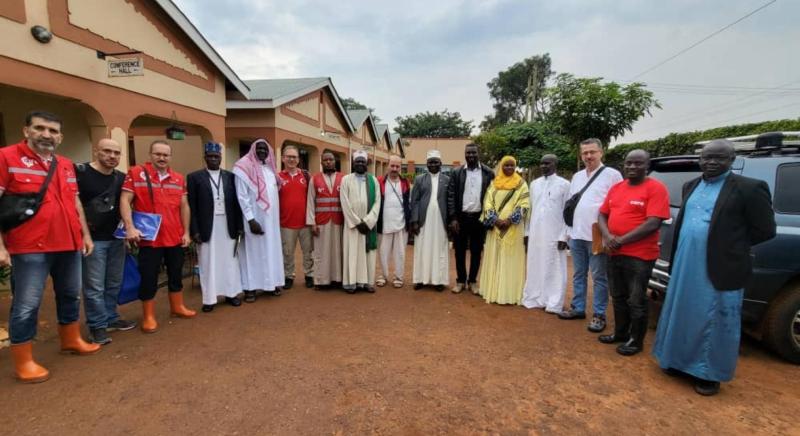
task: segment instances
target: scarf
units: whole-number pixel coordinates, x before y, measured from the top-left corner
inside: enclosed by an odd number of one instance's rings
[[[248,153],[237,161],[234,165],[234,173],[239,173],[243,178],[257,194],[256,199],[256,204],[263,210],[269,210],[270,204],[266,192],[266,185],[261,168],[262,164],[256,154],[256,145],[261,142],[267,144],[268,155],[266,163],[277,177],[274,152],[270,144],[264,139],[257,139],[251,145]]]
[[[376,181],[374,177],[366,173],[367,196],[368,206],[366,211],[370,211],[374,205],[376,200]],[[377,226],[374,226],[366,236],[366,248],[367,252],[377,249]]]
[[[512,176],[506,176],[503,171],[504,164],[510,161],[516,166],[516,159],[509,155],[505,155],[500,161],[496,170],[496,175],[493,181],[494,189],[501,190],[512,190],[516,188],[522,180],[522,177],[515,171]]]

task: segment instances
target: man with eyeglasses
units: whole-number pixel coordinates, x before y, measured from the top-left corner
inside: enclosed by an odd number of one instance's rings
[[[284,170],[278,173],[280,213],[280,230],[282,243],[285,283],[284,289],[291,289],[295,278],[295,250],[299,239],[302,252],[305,281],[305,287],[310,288],[314,287],[313,274],[313,260],[312,255],[313,247],[311,226],[306,225],[306,219],[307,195],[310,176],[307,170],[299,168],[299,150],[294,145],[289,145],[283,148],[282,157]]]
[[[189,233],[190,225],[190,212],[184,176],[170,168],[171,147],[165,140],[155,140],[150,147],[150,162],[130,169],[123,185],[120,203],[120,210],[128,241],[139,245],[138,261],[141,278],[139,297],[142,302],[143,310],[141,329],[144,333],[154,333],[159,329],[155,314],[155,295],[158,288],[158,276],[162,264],[166,265],[171,316],[182,318],[193,318],[197,313],[185,307],[182,290],[182,268],[184,261],[184,250],[191,242]],[[155,239],[151,241],[144,240],[142,232],[134,226],[132,215],[134,211],[161,215],[161,224]]]

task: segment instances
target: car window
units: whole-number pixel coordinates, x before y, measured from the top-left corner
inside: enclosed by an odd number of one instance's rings
[[[649,175],[665,184],[669,192],[670,200],[670,205],[674,207],[680,207],[682,200],[682,189],[684,184],[688,181],[697,177],[701,174],[699,171],[686,171],[664,172],[654,171]]]
[[[800,189],[797,188],[800,186],[800,163],[794,163],[780,165],[777,170],[773,205],[776,212],[791,214],[800,214]]]

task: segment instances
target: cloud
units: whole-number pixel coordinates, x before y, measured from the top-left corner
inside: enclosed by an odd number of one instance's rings
[[[528,56],[550,52],[555,70],[582,76],[599,76],[618,81],[626,80],[763,4],[760,0],[716,0],[710,1],[678,0],[667,2],[568,0],[549,2],[501,0],[320,1],[235,0],[223,2],[174,0],[240,76],[244,79],[330,76],[342,96],[353,97],[373,108],[387,122],[398,116],[447,108],[479,123],[492,109],[486,85],[499,71]],[[800,70],[800,58],[794,53],[800,34],[795,18],[800,15],[800,2],[778,2],[641,78],[648,82],[763,87],[791,82]],[[720,123],[749,121],[748,114],[761,118],[797,117],[800,112],[800,94],[790,92],[780,96],[762,96],[736,105],[741,96],[715,96],[668,93],[660,90],[656,93],[665,108],[638,123],[625,142]],[[728,110],[709,115],[714,110],[730,101]],[[769,111],[795,102],[799,105]]]

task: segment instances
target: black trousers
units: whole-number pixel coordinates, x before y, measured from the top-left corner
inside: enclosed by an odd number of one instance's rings
[[[646,332],[648,315],[647,286],[655,261],[643,260],[635,257],[620,255],[608,256],[607,271],[610,293],[613,303],[615,326],[614,335],[623,338],[632,338],[637,345],[641,346]]]
[[[184,261],[184,249],[180,246],[172,247],[140,247],[138,257],[138,267],[141,277],[141,282],[139,292],[139,299],[143,301],[154,299],[158,286],[158,277],[162,264],[165,264],[168,278],[168,290],[171,292],[178,292],[182,290],[182,269]]]
[[[480,213],[462,213],[458,219],[459,227],[459,234],[454,237],[455,258],[457,275],[457,283],[476,283],[477,279],[486,232],[485,226],[479,221]],[[468,248],[470,252],[470,262],[469,273],[467,276],[466,261],[466,254]]]

